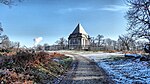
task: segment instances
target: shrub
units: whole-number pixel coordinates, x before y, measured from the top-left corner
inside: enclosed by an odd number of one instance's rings
[[[71,59],[70,58],[65,56],[62,54],[56,53],[56,52],[51,54],[44,52],[38,52],[34,53],[26,51],[19,51],[21,52],[17,52],[16,55],[10,56],[6,56],[5,60],[2,66],[0,67],[5,71],[1,71],[7,74],[1,75],[0,76],[0,82],[2,81],[7,84],[12,83],[32,83],[30,82],[35,83],[33,82],[40,83],[51,83],[53,79],[58,77],[60,75],[64,73],[66,69],[69,65],[71,63]],[[56,58],[63,60],[64,62],[64,64],[59,63],[61,62],[56,62],[51,59]]]

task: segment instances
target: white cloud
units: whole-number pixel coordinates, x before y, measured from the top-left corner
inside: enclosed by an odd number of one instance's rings
[[[57,12],[62,13],[70,12],[77,11],[85,11],[90,10],[90,8],[82,7],[84,8],[80,7],[79,7],[77,8],[71,8],[61,9]]]
[[[106,11],[119,12],[123,12],[127,11],[129,7],[124,5],[107,5],[101,8],[97,8],[87,7],[82,7],[70,8],[66,8],[58,10],[59,13],[65,13],[77,11],[84,11],[82,12],[94,10],[97,11]]]
[[[85,11],[89,9],[90,8],[67,8],[69,9],[65,9],[69,11],[74,11],[79,10],[77,11],[81,10],[79,11]]]
[[[116,5],[108,5],[103,8],[98,9],[100,10],[109,11],[115,11],[113,12],[120,11],[127,11],[129,7],[128,6]]]

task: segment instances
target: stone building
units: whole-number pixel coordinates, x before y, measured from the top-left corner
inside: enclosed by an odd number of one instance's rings
[[[69,49],[81,49],[85,50],[89,49],[90,41],[90,37],[89,36],[85,31],[81,24],[78,24],[74,31],[69,35],[68,42]]]

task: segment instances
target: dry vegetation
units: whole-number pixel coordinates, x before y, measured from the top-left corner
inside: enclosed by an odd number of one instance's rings
[[[62,54],[56,53],[52,53],[40,52],[32,53],[25,51],[21,51],[11,56],[3,56],[3,54],[0,58],[0,83],[3,84],[10,84],[15,83],[20,84],[25,83],[29,84],[36,83],[52,83],[56,82],[53,80],[56,79],[65,72],[70,64],[71,64],[72,58],[65,56]]]

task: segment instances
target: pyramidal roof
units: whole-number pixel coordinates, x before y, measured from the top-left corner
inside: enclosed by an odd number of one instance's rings
[[[76,28],[75,29],[72,34],[80,33],[88,35],[85,31],[81,24],[78,24]]]

